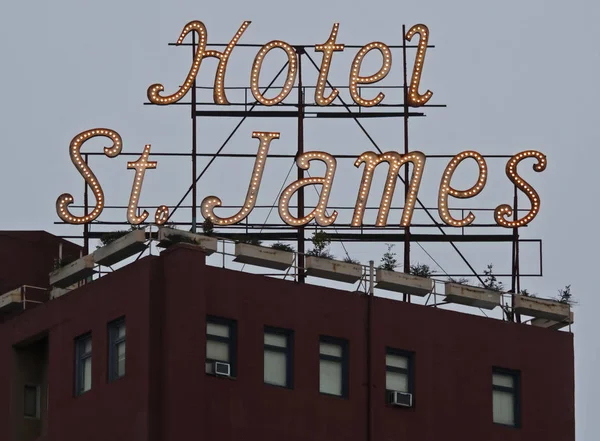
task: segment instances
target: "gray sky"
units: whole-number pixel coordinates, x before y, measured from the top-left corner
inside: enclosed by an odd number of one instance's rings
[[[593,1],[444,1],[412,2],[370,1],[368,6],[349,6],[350,2],[309,0],[298,3],[265,0],[211,3],[210,9],[199,1],[103,1],[62,0],[51,2],[3,2],[0,8],[0,44],[3,57],[0,123],[5,153],[0,163],[0,199],[4,208],[0,229],[42,229],[58,234],[76,234],[78,230],[58,225],[54,205],[59,194],[70,191],[81,204],[83,181],[68,158],[68,142],[82,130],[102,126],[117,130],[124,138],[124,152],[140,152],[146,143],[152,144],[152,152],[189,151],[191,132],[188,108],[175,106],[160,108],[144,106],[147,86],[160,81],[171,94],[187,75],[190,53],[184,49],[169,47],[189,20],[198,19],[207,25],[209,42],[228,42],[244,20],[253,20],[241,42],[264,43],[277,38],[295,45],[324,43],[334,22],[340,22],[339,43],[362,45],[372,41],[402,44],[401,24],[425,23],[431,31],[430,43],[437,46],[427,53],[421,89],[435,92],[431,102],[449,105],[447,109],[427,109],[427,117],[411,122],[411,148],[429,154],[453,154],[471,148],[483,154],[511,154],[527,149],[538,149],[548,156],[548,167],[541,175],[531,172],[531,161],[522,164],[521,173],[537,189],[542,201],[541,213],[523,233],[523,237],[544,239],[544,278],[524,280],[522,286],[544,297],[555,297],[558,288],[570,283],[579,303],[575,310],[577,440],[592,440],[600,431],[597,410],[599,356],[594,307],[600,307],[593,284],[598,244],[592,225],[599,213],[592,187],[599,157],[596,104],[600,97],[597,85],[600,6]],[[147,171],[141,203],[174,205],[189,186],[189,164],[185,160],[160,158],[157,170]],[[351,122],[307,122],[306,149],[359,154],[372,148]],[[231,205],[243,202],[252,161],[218,162],[199,184],[199,198],[215,194]],[[134,172],[126,170],[127,157],[93,158],[92,166],[103,186],[108,204],[127,204]],[[256,152],[251,130],[281,131],[281,140],[273,142],[271,152],[295,152],[295,124],[291,121],[256,119],[245,123],[225,151]],[[512,203],[510,182],[504,175],[504,161],[489,161],[490,177],[485,191],[467,204],[493,208],[500,203]],[[331,204],[354,204],[361,173],[349,163],[340,164],[331,197]],[[501,273],[509,270],[510,249],[505,245],[463,246],[479,270],[492,261]],[[238,121],[199,120],[199,150],[213,153]],[[402,129],[400,121],[366,122],[366,126],[385,150],[402,149]],[[235,49],[227,77],[227,86],[248,86],[250,67],[256,51],[252,49]],[[272,204],[291,162],[268,163],[259,203]],[[426,166],[420,196],[428,207],[436,205],[436,191],[445,162],[431,160]],[[335,55],[330,78],[336,85],[347,86],[350,63],[356,51],[351,49]],[[447,271],[466,271],[448,247],[428,246],[428,250]],[[384,247],[362,247],[349,244],[349,252],[364,262],[379,259]],[[456,172],[456,186],[465,188],[473,184],[475,167],[464,165]],[[395,50],[392,70],[383,84],[401,83],[401,53]],[[204,61],[199,78],[204,85],[212,84],[216,60]],[[535,250],[523,250],[523,271],[535,269]],[[264,82],[284,57],[274,53],[265,66]],[[100,220],[124,220],[125,211],[101,214]],[[314,84],[317,72],[305,66],[305,83]],[[435,267],[418,248],[414,258]],[[89,144],[84,151],[99,151],[103,143]],[[376,68],[377,56],[364,64]],[[491,215],[481,215],[483,220],[492,221]]]

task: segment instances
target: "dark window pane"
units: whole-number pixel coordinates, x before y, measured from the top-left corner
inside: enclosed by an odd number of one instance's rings
[[[342,363],[340,362],[325,360],[320,360],[320,393],[342,396],[343,390],[343,383]]]
[[[346,340],[325,336],[321,336],[320,341],[320,366],[319,389],[321,393],[348,398],[348,344]]]
[[[37,418],[39,417],[38,412],[39,402],[38,387],[34,386],[26,385],[24,388],[24,414],[26,417]]]
[[[75,381],[76,387],[75,389],[77,396],[90,390],[92,385],[92,340],[91,335],[88,335],[77,338],[76,342],[76,377]]]
[[[126,326],[124,318],[122,318],[109,324],[108,333],[109,331],[109,364],[108,369],[110,381],[123,377],[125,375],[126,355]]]
[[[519,426],[520,413],[519,406],[519,373],[508,369],[494,368],[492,374],[492,388],[493,422],[499,424],[515,427]]]
[[[117,343],[117,348],[116,352],[117,356],[117,364],[116,368],[117,377],[121,377],[125,375],[126,348],[126,342],[124,341],[118,344]]]
[[[216,361],[230,364],[230,375],[235,378],[236,372],[235,366],[236,346],[236,321],[217,317],[207,317],[206,326],[206,373],[215,374],[212,362]]]

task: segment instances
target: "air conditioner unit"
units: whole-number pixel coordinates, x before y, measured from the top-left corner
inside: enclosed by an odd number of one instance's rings
[[[398,391],[391,391],[389,394],[389,401],[391,405],[397,406],[408,407],[412,407],[413,398],[411,393],[402,392]]]
[[[230,363],[219,362],[214,362],[213,371],[214,375],[221,376],[230,377],[231,375]]]

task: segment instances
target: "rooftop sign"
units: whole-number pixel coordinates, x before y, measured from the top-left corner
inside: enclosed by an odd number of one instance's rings
[[[363,217],[376,167],[384,162],[388,164],[388,172],[375,226],[383,227],[392,223],[405,227],[410,226],[427,158],[424,153],[417,151],[401,154],[395,151],[380,153],[369,151],[358,156],[354,164],[358,168],[364,165],[351,223],[355,227],[363,225]],[[328,216],[327,209],[336,171],[336,158],[325,151],[308,151],[297,156],[296,163],[299,168],[309,170],[312,161],[321,161],[327,166],[324,176],[298,179],[283,190],[278,201],[279,215],[286,224],[295,227],[305,225],[314,220],[320,226],[333,225],[339,213],[334,210]],[[295,86],[298,69],[298,49],[284,41],[274,40],[267,43],[258,50],[249,73],[250,88],[257,103],[266,106],[274,106],[283,102]],[[192,21],[184,27],[177,41],[180,46],[188,35],[195,32],[197,43],[194,58],[188,74],[179,89],[170,94],[165,92],[165,86],[159,83],[148,86],[147,95],[150,102],[159,105],[169,105],[179,102],[191,89],[204,59],[216,57],[219,61],[216,71],[213,89],[214,104],[226,106],[230,104],[226,95],[225,80],[228,62],[234,48],[250,24],[247,20],[240,27],[227,46],[221,51],[207,49],[208,34],[205,25],[199,21]],[[463,218],[454,218],[450,212],[450,196],[463,199],[476,197],[487,183],[488,169],[484,157],[476,151],[463,151],[450,160],[441,176],[438,194],[438,210],[441,220],[449,226],[464,227],[473,223],[475,216],[471,211]],[[105,203],[102,187],[91,169],[82,158],[81,147],[93,137],[106,137],[112,144],[103,151],[111,159],[121,154],[123,143],[117,131],[106,128],[96,128],[79,133],[72,139],[69,149],[71,160],[92,191],[96,201],[93,210],[78,217],[68,209],[75,199],[71,194],[65,193],[59,196],[56,202],[57,215],[64,221],[71,224],[85,224],[94,221],[102,213]],[[348,88],[352,99],[359,107],[372,107],[380,105],[386,98],[382,90],[372,98],[362,97],[359,85],[377,83],[387,76],[392,66],[392,53],[389,46],[381,42],[370,42],[358,50],[349,69]],[[256,204],[271,144],[280,138],[280,133],[275,131],[254,131],[251,136],[258,141],[257,152],[244,203],[238,212],[230,216],[219,215],[214,210],[222,205],[221,199],[215,195],[205,197],[201,204],[201,214],[219,226],[236,224],[247,218]],[[511,220],[513,209],[509,204],[500,204],[494,211],[495,223],[506,228],[521,227],[531,222],[540,211],[540,197],[534,188],[518,174],[517,168],[521,161],[530,158],[535,160],[533,170],[540,173],[547,167],[546,155],[534,150],[527,150],[512,156],[506,163],[506,176],[530,200],[530,209],[524,216]],[[410,42],[418,33],[419,39],[412,74],[406,95],[406,107],[421,107],[429,101],[433,94],[430,90],[420,93],[420,83],[430,34],[426,25],[419,24],[410,28],[404,37]],[[323,54],[314,97],[317,106],[328,106],[339,96],[339,89],[333,88],[327,95],[328,74],[335,52],[345,51],[345,45],[337,42],[339,24],[335,23],[326,42],[314,46],[314,51]],[[287,70],[285,82],[278,94],[271,98],[265,97],[259,88],[262,63],[271,51],[276,49],[284,51],[287,57]],[[127,167],[135,172],[126,218],[130,224],[137,225],[147,221],[149,213],[144,211],[138,216],[138,207],[145,171],[157,168],[157,161],[149,161],[151,146],[146,145],[141,156],[135,162],[128,162]],[[318,203],[311,212],[299,219],[290,212],[289,203],[294,194],[301,188],[316,185],[321,187]],[[388,219],[390,207],[400,169],[412,164],[412,171],[401,219]],[[462,162],[471,159],[478,165],[477,182],[465,191],[452,187],[452,177]],[[370,51],[377,51],[381,56],[381,65],[376,73],[365,77],[361,71],[363,59]],[[167,221],[169,214],[167,206],[161,205],[154,214],[154,222],[160,226]]]

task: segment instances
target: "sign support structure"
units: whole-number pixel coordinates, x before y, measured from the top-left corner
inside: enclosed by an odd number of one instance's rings
[[[337,23],[325,45],[292,45],[277,40],[266,45],[236,43],[250,22],[245,22],[231,43],[210,45],[225,49],[221,52],[206,49],[206,32],[190,32],[195,22],[189,22],[175,46],[191,46],[193,67],[185,82],[189,88],[170,97],[182,95],[173,102],[157,103],[166,104],[189,105],[192,122],[191,152],[152,152],[151,157],[179,157],[191,159],[191,184],[177,204],[161,208],[168,208],[166,221],[170,221],[178,210],[191,210],[190,221],[170,222],[176,225],[189,226],[191,232],[198,232],[199,222],[197,217],[202,205],[198,203],[197,184],[217,158],[258,158],[252,154],[223,152],[244,121],[257,117],[274,119],[297,118],[297,149],[295,154],[266,152],[266,159],[298,162],[306,154],[304,145],[306,120],[317,119],[353,120],[379,156],[385,154],[361,121],[365,119],[403,119],[403,156],[409,155],[409,117],[425,117],[424,109],[445,107],[445,105],[427,103],[433,94],[429,90],[422,96],[418,91],[421,71],[426,49],[435,47],[428,44],[429,31],[425,25],[414,25],[407,33],[406,26],[402,24],[402,44],[388,46],[376,41],[365,46],[347,45],[336,45]],[[472,234],[462,225],[460,229],[443,222],[434,213],[440,207],[427,207],[411,187],[415,172],[411,178],[408,165],[396,176],[404,185],[405,205],[409,198],[415,197],[414,210],[424,213],[429,222],[409,222],[398,225],[339,224],[328,226],[317,222],[316,228],[325,229],[333,242],[380,242],[403,243],[403,272],[411,273],[411,245],[415,244],[424,250],[448,278],[471,277],[484,284],[484,274],[477,272],[457,246],[457,242],[503,242],[512,244],[511,274],[496,274],[497,277],[511,277],[511,292],[520,293],[520,277],[542,276],[542,244],[540,239],[520,239],[519,228],[529,223],[519,219],[519,212],[526,212],[531,219],[538,213],[518,209],[518,189],[525,193],[516,173],[516,164],[521,160],[512,155],[478,155],[483,160],[500,159],[513,161],[513,175],[508,177],[514,182],[513,208],[507,205],[502,206],[506,217],[505,227],[513,223],[512,231],[507,234]],[[297,282],[305,283],[304,260],[307,228],[311,223],[283,224],[269,222],[269,216],[275,205],[257,205],[253,199],[252,204],[240,221],[217,225],[219,236],[235,240],[294,241],[299,252]],[[239,50],[251,48],[264,52],[263,58],[273,46],[288,52],[288,60],[266,88],[259,90],[257,74],[252,87],[239,86],[227,87],[223,85],[227,59],[234,45]],[[361,49],[353,63],[349,86],[333,86],[325,74],[324,84],[313,86],[304,84],[303,67],[312,65],[321,75],[321,68],[308,53],[308,49],[323,53],[323,60],[327,60],[325,51],[345,49]],[[205,146],[198,151],[198,117],[207,118],[238,118],[239,122],[215,153],[209,153]],[[469,271],[465,273],[453,274],[447,273],[420,243],[440,242],[449,244]],[[196,75],[190,76],[194,68],[199,69],[199,51],[206,57],[220,58],[215,86],[197,86]],[[539,246],[539,269],[538,273],[520,274],[520,243],[532,243]],[[391,50],[402,50],[402,86],[369,86],[386,76],[391,64]],[[91,231],[95,226],[130,225],[125,221],[99,221],[95,215],[90,221],[83,222],[83,236],[63,236],[67,238],[83,238],[85,251],[89,253],[89,240],[101,237],[104,231]],[[380,51],[384,63],[379,72],[369,77],[360,77],[360,61],[372,48]],[[378,106],[382,98],[367,100],[360,97],[361,92],[372,87],[387,93],[401,92],[402,102],[390,102],[389,96],[384,106]],[[307,208],[304,185],[299,185],[292,194],[296,194],[296,207],[289,205],[290,211],[294,208],[298,219],[304,219]],[[331,99],[326,105],[316,99],[315,103],[307,101],[307,90],[326,87],[332,88]],[[283,96],[282,100],[263,98],[266,93],[287,69],[286,81],[279,96]],[[417,49],[412,80],[408,76],[408,49]],[[225,91],[244,91],[244,100],[229,103],[225,97]],[[212,88],[215,94],[215,102],[198,101],[198,92]],[[270,210],[264,222],[250,221],[250,211]],[[537,172],[545,168],[545,155],[535,152],[525,152],[524,157],[538,157]],[[496,210],[487,208],[461,208],[462,220],[466,219],[464,214],[475,211],[498,214],[499,206]],[[89,182],[84,186],[83,207],[72,204],[72,208],[82,208],[88,214],[89,204]],[[455,160],[459,155],[426,155],[427,160]],[[325,205],[323,211],[328,209],[333,211],[356,210],[355,206],[329,206]],[[90,152],[83,154],[85,165],[89,167],[91,157],[104,155],[109,153]],[[480,230],[500,225],[481,222],[466,225]],[[450,195],[459,198],[472,197],[463,195],[471,192],[455,190],[448,186]],[[285,98],[293,88],[297,91],[297,103],[285,102]],[[334,155],[334,160],[357,160],[357,154]],[[243,212],[244,206],[223,204],[218,200],[219,209],[238,209]],[[349,91],[354,102],[346,102],[338,92],[345,89]],[[305,168],[297,166],[297,182],[306,179]],[[217,76],[221,76],[222,99],[217,103]],[[198,173],[198,158],[210,158],[208,164]],[[539,211],[539,199],[534,190],[530,199]],[[100,209],[114,210],[128,207],[104,204]],[[417,32],[421,38],[418,44],[406,44]],[[367,206],[365,198],[364,210],[382,210],[381,206]],[[140,156],[141,153],[123,153],[119,151],[111,155]],[[138,216],[147,208],[156,208],[135,205]],[[180,101],[190,88],[190,102]],[[438,234],[428,234],[421,231],[432,228],[438,230]],[[182,38],[191,33],[191,43],[185,43]],[[191,205],[187,206],[183,203],[191,192]],[[403,294],[403,300],[410,302],[410,294]],[[73,202],[63,198],[63,207]],[[320,198],[325,188],[324,182],[321,191],[316,190]],[[390,206],[389,211],[403,208]],[[329,215],[322,213],[322,218],[329,219]],[[415,88],[415,71],[418,79]],[[145,105],[157,105],[153,101]],[[513,221],[507,221],[511,213]],[[220,69],[224,59],[225,67]]]
[[[409,128],[408,113],[408,91],[407,68],[406,41],[406,25],[402,24],[403,43],[402,47],[403,61],[403,79],[404,113],[403,121],[404,123],[404,153],[406,156],[409,152],[409,145],[408,132]],[[405,273],[410,273],[410,226],[407,226],[405,230],[404,245],[404,256],[403,269]],[[409,191],[409,173],[407,165],[404,169],[404,187],[405,201],[408,197]],[[403,294],[403,301],[410,301],[410,294]]]
[[[304,90],[302,80],[302,57],[305,53],[303,46],[295,48],[298,55],[298,84],[297,88],[298,92],[298,144],[297,157],[300,157],[304,152]],[[306,277],[304,272],[305,268],[305,261],[304,257],[305,251],[305,230],[304,225],[297,226],[298,234],[297,243],[298,259],[297,263],[298,269],[298,283],[303,284]],[[297,216],[299,219],[304,217],[304,187],[299,187],[297,194],[298,201]],[[304,178],[304,171],[301,167],[297,167],[297,179],[300,180]]]

